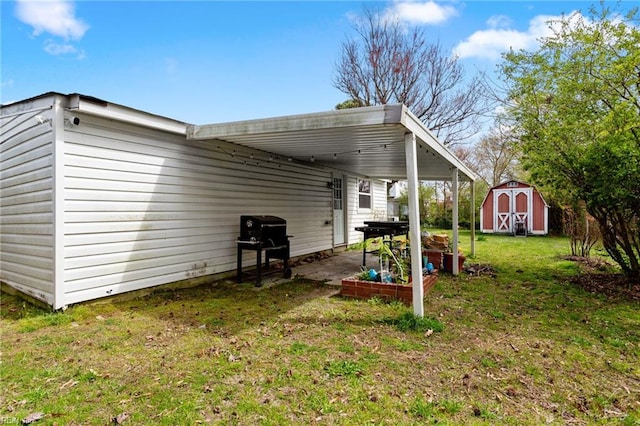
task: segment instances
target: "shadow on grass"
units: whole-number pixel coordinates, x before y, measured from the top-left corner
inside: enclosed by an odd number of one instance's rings
[[[318,298],[328,297],[337,292],[336,288],[315,281],[294,279],[271,287],[257,288],[250,283],[238,284],[228,281],[218,281],[194,287],[175,290],[158,289],[148,294],[122,299],[118,297],[80,303],[72,306],[63,312],[52,312],[46,308],[33,305],[14,295],[3,294],[0,304],[0,318],[8,324],[17,321],[22,322],[22,331],[32,331],[40,328],[117,315],[119,312],[123,317],[128,313],[148,317],[149,328],[160,322],[170,322],[175,326],[179,326],[217,330],[223,329],[228,333],[236,333],[246,327],[252,327],[271,320]]]

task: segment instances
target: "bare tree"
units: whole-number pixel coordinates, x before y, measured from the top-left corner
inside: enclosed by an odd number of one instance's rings
[[[509,179],[517,179],[522,173],[519,162],[520,154],[519,139],[512,129],[497,122],[495,126],[476,144],[473,152],[474,162],[474,171],[484,178],[491,187]]]
[[[348,106],[366,106],[393,103],[404,103],[446,145],[463,142],[479,130],[483,113],[488,112],[488,99],[485,95],[486,87],[481,76],[466,78],[463,68],[457,58],[446,52],[439,43],[428,43],[423,32],[419,28],[407,29],[395,18],[390,18],[372,10],[365,9],[363,18],[353,25],[359,38],[343,42],[341,56],[336,66],[334,86],[349,96]]]

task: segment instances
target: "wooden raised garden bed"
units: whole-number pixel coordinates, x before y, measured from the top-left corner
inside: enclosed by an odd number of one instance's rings
[[[412,284],[401,284],[359,280],[353,277],[342,279],[341,295],[345,297],[349,297],[365,299],[376,297],[387,300],[399,300],[411,306],[413,299],[412,292],[413,294]],[[423,292],[425,296],[433,287],[437,280],[437,270],[434,270],[432,274],[423,276]]]

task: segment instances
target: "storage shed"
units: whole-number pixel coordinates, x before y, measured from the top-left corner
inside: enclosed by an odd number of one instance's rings
[[[490,188],[481,205],[480,212],[480,227],[482,233],[503,233],[517,235],[546,235],[548,231],[548,205],[539,191],[532,185],[514,180],[510,180]]]
[[[272,215],[287,219],[287,232],[292,235],[291,256],[299,256],[358,242],[363,234],[354,230],[368,220],[386,220],[386,184],[381,178],[444,179],[473,181],[474,175],[427,131],[403,104],[198,126],[192,125],[80,94],[48,93],[1,107],[0,128],[0,281],[59,309],[73,303],[234,270],[241,215]]]

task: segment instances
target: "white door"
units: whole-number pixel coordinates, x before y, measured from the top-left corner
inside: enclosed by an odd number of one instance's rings
[[[494,230],[499,233],[512,233],[512,203],[511,198],[512,192],[509,190],[496,190],[494,193],[494,211],[496,212],[494,226]]]
[[[345,226],[344,203],[343,178],[334,178],[333,179],[333,222],[334,242],[334,246],[340,245],[345,243]]]
[[[494,190],[494,210],[496,214],[494,218],[494,231],[500,233],[514,233],[517,225],[521,223],[525,230],[531,231],[530,214],[532,210],[532,192],[531,188],[519,188],[515,189]]]

